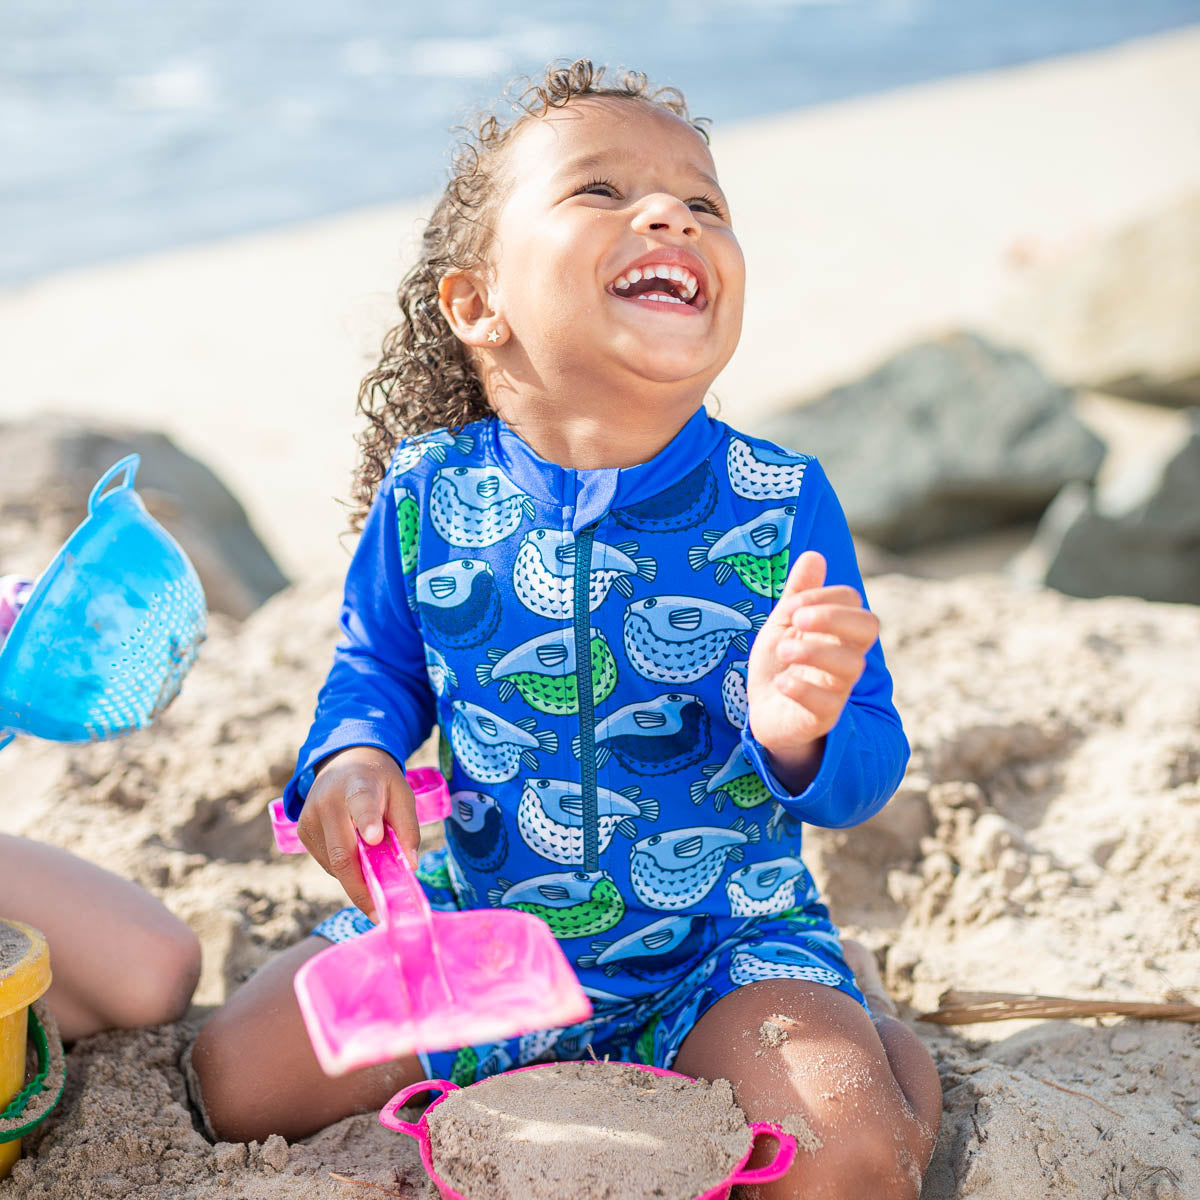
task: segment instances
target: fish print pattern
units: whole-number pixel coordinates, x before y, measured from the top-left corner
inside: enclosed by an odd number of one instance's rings
[[[509,851],[508,834],[496,800],[488,794],[471,790],[458,790],[451,794],[451,808],[445,827],[447,840],[456,856],[479,872],[497,870],[506,861]]]
[[[764,941],[749,944],[734,951],[731,958],[730,977],[739,987],[762,980],[785,978],[810,981],[837,988],[842,981],[841,973],[810,951],[790,942],[774,941]]]
[[[448,663],[442,653],[435,648],[426,644],[424,649],[426,664],[426,673],[435,696],[440,698],[458,687],[457,675]]]
[[[689,565],[698,572],[715,563],[714,579],[722,587],[733,574],[750,590],[771,600],[777,600],[782,594],[788,571],[791,539],[796,506],[790,504],[766,510],[757,517],[726,532],[707,530],[701,534],[705,546],[691,548],[688,553]]]
[[[508,479],[497,467],[444,467],[436,473],[429,495],[429,516],[433,528],[444,541],[453,546],[478,550],[495,544],[514,534],[524,521],[532,520],[536,510],[531,498]]]
[[[707,914],[692,914],[658,920],[614,941],[595,940],[591,945],[592,954],[577,956],[576,960],[584,970],[599,967],[608,978],[626,974],[645,982],[661,981],[682,973],[691,965],[711,953],[717,943],[715,920]]]
[[[752,917],[780,914],[796,906],[798,890],[803,900],[808,900],[815,892],[810,875],[800,858],[784,856],[776,859],[748,863],[731,874],[725,885],[730,904],[731,915]]]
[[[748,659],[732,661],[727,668],[722,681],[721,695],[724,714],[728,722],[735,728],[740,730],[745,727],[748,715]]]
[[[574,631],[570,627],[538,635],[508,652],[494,646],[486,652],[487,662],[476,665],[476,677],[482,687],[497,681],[500,701],[505,702],[518,693],[529,706],[549,715],[564,716],[579,713],[579,690]],[[590,631],[590,676],[593,704],[599,704],[611,695],[617,684],[617,664],[611,648],[601,632],[593,627]]]
[[[708,517],[716,504],[718,491],[716,476],[709,462],[703,461],[680,480],[646,500],[614,510],[613,516],[617,523],[632,530],[660,533],[691,529]]]
[[[708,764],[702,768],[703,779],[694,782],[689,786],[693,803],[700,804],[711,797],[716,812],[721,812],[727,799],[731,799],[738,808],[747,809],[754,808],[771,800],[771,793],[745,754],[740,742],[734,745],[724,765]]]
[[[531,771],[538,768],[537,752],[555,753],[559,744],[554,730],[538,730],[536,718],[530,717],[511,722],[479,706],[466,701],[457,700],[452,703],[453,715],[450,728],[450,741],[455,755],[465,774],[478,782],[499,783],[513,778],[522,766]]]
[[[647,701],[624,706],[598,723],[593,734],[597,767],[603,767],[613,756],[625,768],[638,774],[665,775],[681,770],[706,758],[712,747],[711,724],[705,707],[696,695],[684,693],[667,693]],[[582,751],[581,738],[576,734],[571,747],[574,757],[579,758]]]
[[[605,871],[586,872],[578,870],[541,875],[515,884],[500,879],[496,888],[489,890],[488,897],[492,906],[513,908],[537,916],[546,922],[556,938],[563,939],[594,936],[606,932],[620,922],[625,913],[625,903],[610,874]]]
[[[454,649],[479,645],[492,635],[500,621],[501,607],[496,578],[490,565],[482,559],[454,559],[416,575],[415,590],[416,607],[421,622],[436,640]]]
[[[427,458],[438,464],[445,463],[451,450],[462,456],[472,454],[477,440],[471,433],[454,434],[442,429],[407,439],[398,446],[393,459],[393,468],[398,475],[411,470]]]
[[[730,438],[726,458],[727,471],[731,487],[738,496],[753,500],[776,500],[798,496],[806,468],[810,460],[808,456],[766,445],[755,445],[735,436]]]
[[[743,846],[759,841],[761,834],[757,825],[748,825],[739,816],[728,827],[698,826],[661,834],[653,834],[634,843],[631,853],[630,877],[635,895],[645,906],[656,909],[679,910],[689,908],[707,895],[717,882],[728,860],[741,861],[744,855]]]
[[[766,621],[766,614],[757,612],[752,601],[746,599],[727,605],[692,596],[665,595],[645,599],[629,605],[625,611],[623,631],[624,648],[634,670],[651,681],[675,684],[694,682],[716,668],[732,645],[744,654],[748,653],[751,638]]]
[[[522,538],[513,569],[514,593],[530,611],[553,620],[570,620],[574,611],[576,542],[571,532],[542,527],[532,530]],[[589,559],[588,592],[589,612],[594,612],[614,589],[627,600],[634,595],[633,579],[651,582],[656,578],[657,564],[653,557],[638,554],[639,544],[631,541],[610,545],[601,541],[592,541]]]
[[[526,780],[518,807],[518,825],[524,843],[542,857],[563,864],[576,864],[582,861],[584,845],[582,786],[577,782],[534,776]],[[656,821],[659,815],[659,803],[655,798],[642,796],[640,787],[631,785],[618,792],[602,786],[597,786],[598,847],[601,854],[606,850],[617,832],[630,839],[637,836],[636,820]]]
[[[401,558],[401,569],[406,576],[412,572],[417,562],[417,546],[420,527],[420,511],[418,502],[413,492],[409,488],[397,487],[394,491],[396,506],[398,534]]]

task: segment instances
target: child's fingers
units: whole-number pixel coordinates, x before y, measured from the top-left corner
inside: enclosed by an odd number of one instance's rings
[[[817,684],[806,678],[800,668],[790,668],[776,676],[775,686],[783,694],[801,706],[810,716],[814,724],[825,729],[831,728],[839,716],[844,704],[844,695]]]
[[[792,617],[790,628],[796,632],[817,634],[837,640],[853,648],[864,652],[873,646],[879,635],[879,620],[871,611],[860,607],[847,607],[843,605],[819,605],[801,608]]]
[[[813,638],[786,638],[780,644],[777,651],[780,663],[785,667],[802,666],[821,672],[829,676],[835,687],[842,687],[848,691],[860,678],[865,667],[865,660],[862,652],[840,643]]]
[[[809,550],[802,553],[793,565],[786,580],[781,599],[797,593],[821,587],[825,581],[827,566],[823,555],[816,551]]]
[[[397,772],[395,777],[389,782],[385,819],[394,831],[411,864],[415,868],[420,835],[420,831],[416,816],[415,795],[401,772]]]
[[[363,877],[359,860],[355,824],[349,819],[348,811],[329,813],[323,825],[324,841],[324,858],[314,854],[325,870],[337,880],[351,902],[369,916],[373,916],[373,905]]]

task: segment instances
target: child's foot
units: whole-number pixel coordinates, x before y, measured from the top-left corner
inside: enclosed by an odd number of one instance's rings
[[[861,943],[853,939],[843,938],[842,942],[843,958],[854,974],[857,985],[864,996],[874,1016],[898,1017],[898,1009],[887,991],[881,976],[873,953]]]

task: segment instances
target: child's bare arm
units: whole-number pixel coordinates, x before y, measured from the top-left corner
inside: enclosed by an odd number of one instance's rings
[[[322,867],[340,882],[351,902],[373,919],[376,915],[362,875],[357,851],[356,832],[372,846],[384,838],[384,822],[394,829],[402,847],[415,866],[419,835],[414,796],[399,765],[387,752],[371,746],[352,746],[331,756],[321,763],[299,819],[298,832],[305,846]]]
[[[137,885],[58,848],[19,837],[0,835],[0,914],[27,923],[42,932],[49,944],[53,981],[47,998],[65,1040],[72,1041],[104,1029],[159,1024],[184,1016],[200,973],[200,946],[195,934],[152,895]]]

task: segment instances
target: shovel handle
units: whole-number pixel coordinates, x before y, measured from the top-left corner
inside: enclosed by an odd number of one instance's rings
[[[427,1080],[410,1085],[399,1092],[388,1101],[379,1114],[379,1122],[391,1130],[405,1133],[420,1140],[424,1135],[424,1116],[419,1123],[403,1121],[398,1116],[399,1110],[405,1106],[411,1098],[424,1092],[435,1092],[441,1095],[454,1090],[459,1090],[459,1085],[446,1080]]]
[[[761,1136],[772,1138],[778,1142],[778,1150],[774,1159],[765,1166],[748,1170],[739,1169],[724,1182],[731,1184],[746,1184],[771,1182],[782,1177],[791,1166],[797,1152],[795,1137],[776,1124],[765,1122],[755,1122],[750,1125],[752,1144]]]

